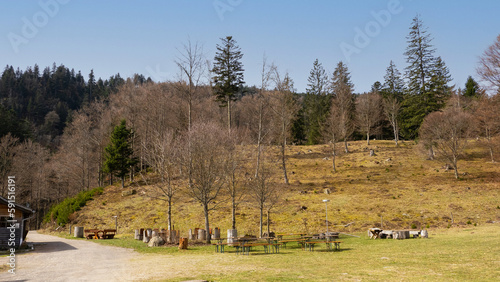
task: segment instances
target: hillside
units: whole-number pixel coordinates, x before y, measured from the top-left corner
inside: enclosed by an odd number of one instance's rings
[[[474,147],[467,152],[466,159],[459,162],[460,180],[455,180],[452,170],[447,171],[443,168],[445,162],[437,160],[433,161],[425,160],[420,147],[413,142],[404,142],[397,149],[392,141],[372,141],[368,147],[365,140],[349,143],[350,153],[337,156],[337,173],[332,173],[330,151],[328,145],[310,146],[290,146],[287,151],[290,183],[283,192],[279,205],[271,211],[271,230],[283,232],[306,231],[310,233],[325,230],[325,205],[321,200],[329,198],[328,213],[330,228],[343,232],[359,231],[374,226],[380,226],[382,218],[384,228],[427,228],[474,224],[482,225],[494,221],[500,221],[500,169],[497,163],[488,162],[484,150]],[[72,223],[89,228],[114,227],[114,215],[118,215],[118,227],[121,232],[132,232],[136,228],[166,228],[166,203],[153,197],[152,186],[139,186],[140,182],[130,185],[125,190],[135,189],[137,194],[122,197],[123,190],[116,186],[105,187],[103,194],[96,197],[80,211],[72,215]],[[173,208],[173,223],[176,229],[181,230],[181,235],[186,235],[189,228],[204,227],[202,208],[181,191],[177,196]],[[259,226],[258,208],[247,198],[240,206],[237,215],[238,234],[258,234]],[[231,217],[229,205],[222,201],[219,208],[211,213],[211,226],[221,228],[223,235],[230,226]],[[376,156],[369,157],[369,149],[375,149]],[[323,189],[329,189],[332,194],[325,194]],[[349,227],[343,226],[353,222]]]

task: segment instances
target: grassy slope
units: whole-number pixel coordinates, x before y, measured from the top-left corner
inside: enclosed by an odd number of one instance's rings
[[[272,212],[272,230],[280,232],[303,232],[307,228],[308,234],[325,230],[325,206],[321,199],[331,199],[327,209],[331,228],[343,232],[355,232],[379,225],[382,215],[385,228],[408,228],[414,224],[419,228],[448,227],[451,223],[451,213],[455,224],[466,225],[467,222],[481,224],[500,220],[500,169],[497,163],[489,163],[482,149],[469,150],[466,160],[459,162],[459,172],[464,174],[459,181],[455,180],[452,171],[444,172],[444,161],[429,161],[424,159],[417,145],[412,142],[405,142],[397,149],[391,141],[372,141],[369,147],[365,141],[350,142],[351,153],[337,156],[337,173],[332,173],[330,156],[329,146],[292,146],[287,150],[290,184],[283,193],[281,202]],[[73,223],[90,228],[114,227],[113,215],[119,215],[119,230],[129,232],[142,227],[166,228],[166,203],[152,198],[154,189],[148,186],[131,186],[139,192],[133,196],[122,197],[120,188],[111,186],[105,188],[103,195],[97,197],[73,217]],[[183,194],[179,193],[173,208],[173,221],[175,228],[181,230],[181,235],[186,236],[189,228],[205,226],[201,207]],[[238,234],[258,234],[258,211],[248,198],[240,206],[237,217]],[[211,225],[220,227],[223,232],[230,227],[230,208],[222,202],[220,207],[211,214]],[[375,149],[376,156],[370,157],[367,148]],[[333,192],[328,195],[322,192],[327,188]],[[349,228],[343,224],[354,222]],[[299,210],[304,205],[307,210]]]

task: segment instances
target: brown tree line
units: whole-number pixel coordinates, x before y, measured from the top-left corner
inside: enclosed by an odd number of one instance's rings
[[[232,131],[222,130],[228,123],[226,111],[215,102],[209,82],[202,81],[209,68],[203,62],[199,46],[186,45],[177,63],[182,73],[176,81],[138,84],[130,79],[106,100],[96,101],[74,113],[61,139],[61,146],[53,153],[30,140],[21,142],[9,134],[0,139],[0,173],[1,195],[6,196],[6,176],[15,175],[17,180],[17,202],[28,204],[38,211],[34,225],[39,226],[43,215],[52,204],[76,193],[113,182],[112,176],[103,174],[104,150],[114,126],[123,118],[133,130],[132,146],[140,164],[131,170],[130,181],[139,173],[151,183],[149,196],[165,200],[169,217],[169,228],[172,224],[171,213],[172,204],[179,192],[189,195],[203,206],[207,228],[209,225],[209,212],[225,201],[230,202],[233,216],[232,227],[236,228],[235,211],[244,198],[255,201],[260,210],[262,226],[264,211],[269,211],[276,204],[279,187],[269,182],[288,184],[286,148],[291,145],[291,128],[300,108],[290,75],[281,73],[275,66],[267,66],[264,59],[262,70],[262,82],[256,94],[245,95],[233,103]],[[480,140],[488,150],[491,162],[496,160],[500,130],[500,94],[488,95],[481,89],[475,97],[464,97],[462,90],[457,90],[443,110],[429,115],[421,127],[421,143],[432,150],[432,155],[451,163],[458,178],[458,163],[468,142],[473,138]],[[332,145],[333,169],[335,173],[336,144],[342,141],[345,153],[349,152],[347,141],[351,140],[355,131],[362,133],[368,141],[384,119],[393,126],[396,145],[398,141],[397,126],[399,107],[398,101],[382,97],[378,91],[355,96],[347,67],[341,61],[332,78],[330,112],[322,126],[324,141]],[[494,44],[482,57],[479,75],[498,89],[495,78],[499,67]],[[272,153],[271,146],[276,146],[278,154]]]

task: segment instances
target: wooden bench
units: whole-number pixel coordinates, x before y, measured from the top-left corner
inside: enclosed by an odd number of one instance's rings
[[[105,229],[99,232],[103,233],[102,234],[101,238],[99,239],[113,239],[116,234],[116,229]]]
[[[275,253],[274,252],[278,253],[279,251],[279,245],[282,245],[278,243],[246,243],[248,244],[244,244],[240,245],[242,253],[245,254],[249,255],[249,253],[252,247],[262,246],[264,247],[264,251],[266,254],[271,252]],[[272,249],[270,250],[269,251],[269,247],[270,245]]]
[[[336,250],[334,251],[340,250],[340,243],[343,243],[340,241],[309,241],[305,242],[306,247],[308,247],[309,251],[314,251],[314,246],[317,244],[322,244],[322,243],[326,244],[328,250]]]
[[[219,252],[219,248],[221,253],[224,253],[224,248],[228,243],[226,242],[216,242],[218,243],[213,243],[211,244],[215,246],[216,252]],[[234,243],[230,243],[229,244],[233,244]]]
[[[84,230],[84,235],[86,239],[98,239],[100,238],[99,234],[100,230],[98,229],[86,229],[88,230]]]
[[[278,240],[278,244],[279,243],[283,244],[284,248],[286,248],[286,244],[290,242],[297,242],[299,246],[300,245],[303,249],[304,248],[304,244],[306,241],[306,239],[285,239],[283,240]]]

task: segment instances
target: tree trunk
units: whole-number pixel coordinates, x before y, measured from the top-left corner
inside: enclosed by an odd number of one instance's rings
[[[262,237],[263,231],[263,207],[261,204],[260,209],[260,236],[258,237]]]
[[[287,185],[289,184],[289,181],[287,175],[286,165],[285,150],[285,143],[283,143],[281,147],[282,159],[282,165],[284,176],[284,180]]]
[[[346,138],[344,139],[345,153],[349,153],[347,139]]]
[[[205,224],[205,229],[208,233],[209,231],[209,214],[208,205],[206,204],[204,204],[204,208]],[[206,236],[206,243],[209,244],[211,243],[210,238],[211,240],[210,236]]]
[[[429,148],[428,155],[429,160],[434,160],[434,152],[432,144]]]
[[[236,205],[236,201],[235,196],[237,196],[233,194],[231,198],[232,198],[232,229],[236,229],[236,222],[235,215]],[[234,185],[233,188],[234,190]]]
[[[124,182],[125,176],[122,176],[121,179],[121,187],[123,190],[124,186]]]
[[[336,155],[335,150],[336,148],[335,141],[332,141],[332,163],[333,171],[335,174],[336,170]]]
[[[367,133],[367,145],[370,145],[370,131],[368,128]]]
[[[168,219],[167,217],[168,223],[168,229],[169,231],[172,230],[172,224],[171,220],[172,214],[171,216],[172,201],[172,197],[168,197],[168,209],[167,213]]]
[[[459,178],[457,164],[457,158],[455,157],[453,157],[453,162],[454,170],[455,178],[457,179]]]
[[[269,213],[270,215],[270,211],[268,208],[267,213],[267,233],[268,235],[266,236],[270,237],[270,218]]]
[[[262,108],[262,102],[260,102],[259,113],[259,121],[257,147],[257,162],[256,167],[255,178],[257,178],[260,165],[261,147],[262,129],[262,118],[263,120],[262,113],[263,109]]]
[[[393,131],[395,140],[396,148],[398,145],[399,137],[397,131],[397,126],[396,122],[393,122]]]
[[[231,132],[231,99],[232,98],[228,97],[227,105],[228,111],[228,130],[230,134]]]

